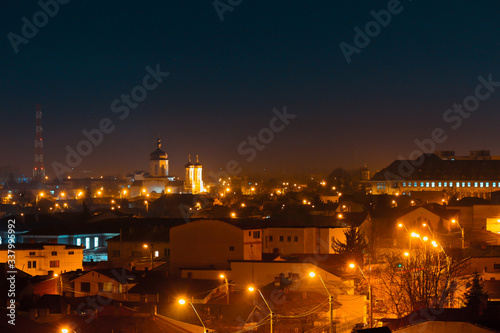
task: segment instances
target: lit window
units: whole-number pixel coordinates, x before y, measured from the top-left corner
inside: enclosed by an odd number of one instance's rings
[[[94,237],[94,247],[98,247],[99,245],[99,238],[98,237]]]
[[[463,181],[461,186],[463,187],[466,187],[466,183],[464,182]]]
[[[484,187],[484,183],[482,182],[480,182],[480,186],[481,188]]]
[[[76,244],[77,246],[81,246],[81,238],[77,238],[76,240]]]
[[[85,248],[88,249],[90,248],[90,238],[88,237],[86,238],[85,239]]]
[[[430,183],[428,182],[426,182],[426,187],[429,187],[430,185]]]
[[[442,183],[440,182],[438,182],[438,187],[442,187]]]
[[[435,187],[435,182],[431,182],[431,187],[435,188],[433,187]]]
[[[59,266],[59,260],[54,260],[56,261],[50,261],[50,263],[49,263],[51,268],[58,268]]]
[[[443,186],[443,187],[447,187],[448,186],[446,181],[445,183],[444,181]],[[450,184],[451,186],[451,183]]]
[[[412,185],[412,183],[410,181],[408,184],[408,187],[411,187]]]
[[[424,182],[421,182],[420,185],[420,187],[424,187]]]
[[[406,182],[403,182],[403,187],[406,187]]]
[[[474,182],[474,187],[478,187],[478,182]]]
[[[496,183],[494,181],[492,184],[492,187],[496,187]]]
[[[456,187],[460,187],[460,183],[458,182],[456,182]]]
[[[417,182],[414,182],[414,187],[417,187]]]
[[[488,188],[489,186],[489,182],[486,182],[485,184],[485,188],[486,186]]]
[[[467,182],[467,187],[471,187],[471,182]]]
[[[159,257],[159,251],[155,251],[154,255],[155,257]]]

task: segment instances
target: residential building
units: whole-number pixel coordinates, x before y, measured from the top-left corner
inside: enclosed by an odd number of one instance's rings
[[[47,275],[51,272],[59,274],[69,271],[83,269],[83,247],[74,245],[39,243],[15,243],[15,267],[31,275]],[[0,262],[7,262],[11,259],[8,256],[8,244],[0,245]]]

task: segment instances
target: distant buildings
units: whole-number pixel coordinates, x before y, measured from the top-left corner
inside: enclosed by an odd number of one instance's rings
[[[130,187],[130,197],[144,196],[153,193],[159,194],[174,193],[184,193],[197,194],[205,191],[202,176],[202,166],[197,159],[196,163],[192,165],[190,157],[186,166],[186,177],[184,181],[180,181],[177,177],[169,175],[169,162],[167,153],[161,149],[161,141],[158,137],[157,142],[157,149],[150,154],[149,170],[150,169],[149,175],[144,172],[135,172],[133,179],[133,183]]]
[[[431,192],[442,192],[444,201],[448,201],[452,197],[460,198],[467,197],[475,197],[490,199],[493,192],[500,190],[500,156],[491,156],[489,151],[471,151],[469,156],[455,156],[455,151],[442,151],[431,154],[424,154],[414,160],[396,160],[388,166],[375,174],[371,179],[371,194],[380,194],[398,195],[402,194],[411,195],[424,191]]]

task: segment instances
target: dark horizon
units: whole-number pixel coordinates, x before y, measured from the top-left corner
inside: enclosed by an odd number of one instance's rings
[[[500,82],[500,67],[496,58],[500,50],[497,40],[499,3],[434,2],[384,1],[335,4],[328,2],[278,4],[260,1],[242,3],[219,16],[211,1],[194,5],[182,1],[136,3],[131,1],[107,2],[88,1],[59,4],[57,12],[38,28],[36,35],[13,47],[12,34],[22,37],[23,17],[33,23],[33,15],[42,10],[38,3],[6,3],[1,14],[3,37],[0,67],[3,82],[1,111],[4,127],[1,135],[0,166],[18,166],[22,174],[32,174],[35,131],[35,105],[41,103],[46,171],[50,178],[54,176],[53,162],[65,163],[66,145],[75,149],[84,136],[81,131],[98,128],[102,119],[109,118],[114,128],[78,165],[77,170],[93,170],[95,175],[126,174],[136,170],[148,170],[148,159],[159,133],[170,161],[171,173],[182,178],[188,157],[198,155],[206,173],[226,168],[228,161],[237,160],[244,173],[329,173],[337,168],[354,169],[367,164],[371,171],[379,170],[401,156],[407,159],[418,146],[415,142],[429,139],[436,128],[443,129],[446,140],[435,144],[435,150],[455,150],[458,155],[467,155],[470,150],[491,150],[492,155],[500,155],[500,151],[493,142],[500,140],[495,111],[500,103],[496,82]],[[271,126],[270,121],[284,108],[295,117],[280,131],[275,131],[263,150],[250,153],[247,145],[237,148],[248,138]],[[358,28],[365,32],[367,22],[385,20],[381,12],[390,8],[394,13],[364,46],[362,36],[355,40]],[[124,101],[122,94],[130,94],[136,86],[143,87],[145,75],[150,75],[146,97],[134,107]],[[471,112],[452,111],[455,104],[468,103],[481,83],[481,93],[490,92]],[[360,51],[346,56],[340,46],[343,42]],[[494,83],[489,91],[483,82],[488,80]],[[156,82],[152,72],[169,73],[158,76]]]

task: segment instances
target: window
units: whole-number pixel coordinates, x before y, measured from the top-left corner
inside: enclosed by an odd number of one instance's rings
[[[254,231],[253,234],[253,238],[255,239],[259,239],[260,237],[260,231]]]
[[[234,251],[234,246],[229,246],[229,251]]]
[[[250,236],[251,238],[252,233],[250,230],[248,233],[249,238]]]
[[[30,261],[28,261],[28,269],[31,269],[32,267],[32,262]]]
[[[32,256],[36,255],[36,252],[29,252],[29,255]]]
[[[435,188],[433,187],[435,187],[435,182],[431,182],[431,187]]]
[[[417,187],[417,182],[414,182],[414,187]]]
[[[98,247],[99,245],[99,237],[94,237],[94,247]]]
[[[36,267],[36,261],[32,261],[32,268],[35,269]]]
[[[471,187],[471,182],[468,182],[467,185],[467,187]]]
[[[74,255],[74,251],[68,251],[68,255]]]
[[[493,182],[492,185],[492,187],[496,187],[496,182]]]
[[[113,253],[113,257],[120,257],[120,251],[118,250],[114,250]]]
[[[83,292],[90,292],[90,282],[81,282],[80,285],[80,290]]]
[[[53,260],[55,261],[50,261],[50,267],[53,268],[58,268],[59,266],[59,260]]]
[[[104,283],[104,290],[102,291],[108,292],[112,292],[113,290],[113,284],[111,283]]]
[[[408,187],[411,187],[412,185],[412,183],[410,181],[408,184]]]
[[[446,181],[445,183],[444,181],[443,186],[443,187],[447,187],[448,186]],[[451,186],[451,183],[450,184]]]
[[[98,282],[98,290],[99,292],[103,292],[104,290],[104,284],[102,282]]]
[[[486,186],[488,188],[489,186],[489,182],[486,182],[485,184],[485,188]]]
[[[155,257],[159,257],[159,251],[155,251],[154,255]]]
[[[284,241],[284,236],[279,236],[279,241],[282,242]]]
[[[456,187],[460,187],[460,183],[458,182],[456,182]]]
[[[478,187],[478,182],[474,182],[474,187]]]
[[[420,185],[420,187],[424,187],[424,182],[421,182]]]
[[[294,236],[294,242],[298,242],[298,236]]]
[[[291,242],[291,236],[287,236],[287,241],[290,242]]]
[[[428,182],[426,182],[426,187],[429,187],[430,185],[430,183]]]
[[[466,187],[465,183],[466,184],[467,183],[463,182],[462,183],[462,187]]]
[[[271,242],[273,241],[273,236],[269,236],[268,238],[270,243]]]
[[[442,187],[442,183],[440,182],[438,182],[438,187]]]
[[[406,187],[406,182],[403,182],[403,187]]]
[[[500,264],[496,264],[495,262],[494,267],[495,268],[493,269],[498,270],[500,269]]]
[[[88,249],[90,248],[90,238],[88,237],[86,238],[85,239],[85,248]]]
[[[52,251],[51,254],[53,256],[57,256],[57,251]]]
[[[481,188],[484,187],[484,183],[482,182],[480,182],[480,186]]]
[[[76,244],[77,246],[81,246],[81,238],[77,238],[76,240]]]

